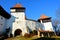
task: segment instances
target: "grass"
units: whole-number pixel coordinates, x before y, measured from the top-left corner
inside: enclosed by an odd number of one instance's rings
[[[50,38],[49,37],[47,38],[48,37],[43,37],[39,38],[36,36],[31,37],[27,38],[26,38],[22,36],[17,36],[13,38],[8,38],[4,40],[60,40],[60,36],[54,36]]]
[[[37,36],[33,36],[33,37],[26,38],[22,36],[18,36],[13,38],[8,38],[4,40],[30,40],[38,38]]]

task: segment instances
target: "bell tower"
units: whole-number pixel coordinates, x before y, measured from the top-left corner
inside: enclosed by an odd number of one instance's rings
[[[26,16],[25,18],[25,7],[21,7],[23,6],[20,4],[16,4],[16,5],[12,7],[10,11],[11,11],[11,16],[12,14],[11,18],[12,22],[12,33],[14,37],[15,30],[19,29],[23,32],[22,33],[23,36],[25,32],[26,34],[26,27],[25,22],[26,24],[25,20]]]
[[[25,20],[25,10],[24,6],[23,8],[21,4],[17,4],[13,7],[12,7],[10,11],[11,11],[11,15],[15,16],[16,18],[15,22],[16,21],[21,20],[19,21]]]

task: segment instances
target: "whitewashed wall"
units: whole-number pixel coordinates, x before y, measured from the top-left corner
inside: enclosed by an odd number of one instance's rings
[[[27,26],[30,30],[28,31],[38,30],[39,28],[43,30],[43,25],[36,21],[28,20],[26,20],[26,28]]]
[[[26,31],[25,18],[25,13],[23,12],[13,12],[15,13],[11,13],[11,17],[8,21],[7,27],[9,28],[10,27],[11,28],[10,32],[14,35],[14,32],[18,29],[20,29],[22,31],[22,35],[24,35],[24,33],[28,32]]]
[[[47,31],[54,31],[53,27],[51,22],[45,22],[47,23],[42,23],[44,26],[44,30]]]

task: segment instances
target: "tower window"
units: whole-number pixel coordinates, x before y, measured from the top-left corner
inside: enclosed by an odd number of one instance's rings
[[[16,9],[16,12],[19,12],[20,10],[21,9]]]
[[[14,20],[13,22],[15,22]]]
[[[51,21],[50,19],[45,20],[47,19],[41,21],[44,23],[48,22],[52,22]]]
[[[24,9],[16,9],[16,12],[24,12]]]

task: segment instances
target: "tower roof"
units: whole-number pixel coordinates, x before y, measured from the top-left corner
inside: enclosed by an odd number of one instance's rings
[[[47,16],[43,14],[42,14],[40,18],[41,19],[42,19],[51,18]]]
[[[26,8],[21,5],[21,4],[17,4],[15,5],[10,9],[24,9]]]
[[[13,7],[16,8],[21,8],[23,6],[21,4],[17,4]]]

